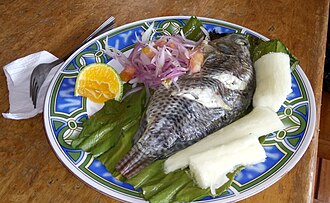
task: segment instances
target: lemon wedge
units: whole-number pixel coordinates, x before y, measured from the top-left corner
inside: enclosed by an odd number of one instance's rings
[[[122,97],[123,93],[123,84],[121,79],[119,75],[116,70],[112,67],[106,64],[102,63],[95,63],[87,66],[82,69],[78,75],[75,86],[75,95],[78,96],[88,97],[91,101],[98,103],[103,103],[109,100],[114,99],[120,101]]]

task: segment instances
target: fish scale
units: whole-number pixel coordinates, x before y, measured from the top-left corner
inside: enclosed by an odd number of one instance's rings
[[[203,50],[205,60],[200,72],[183,76],[177,81],[180,90],[173,86],[167,89],[163,86],[156,89],[150,100],[149,104],[141,122],[141,126],[134,138],[135,143],[131,150],[118,164],[116,168],[124,177],[132,177],[147,165],[158,159],[162,159],[167,157],[179,150],[186,148],[209,134],[227,125],[241,117],[250,105],[255,86],[255,76],[250,57],[248,40],[242,35],[238,34],[231,34],[224,37],[211,41],[207,44],[203,44],[200,48]],[[244,90],[228,89],[222,80],[216,79],[222,76],[221,74],[226,74],[232,77],[247,84]],[[206,102],[217,101],[215,108],[207,108]]]

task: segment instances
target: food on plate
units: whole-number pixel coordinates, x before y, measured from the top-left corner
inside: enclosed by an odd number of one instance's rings
[[[141,122],[140,128],[135,136],[136,141],[130,151],[119,163],[116,168],[124,177],[131,177],[137,173],[143,168],[157,159],[162,159],[196,142],[202,138],[241,117],[250,105],[255,86],[255,77],[250,56],[248,39],[240,34],[231,34],[224,37],[205,43],[201,47],[205,59],[200,72],[181,76],[177,81],[178,89],[172,86],[168,88],[161,86],[155,90],[150,100],[144,116]]]
[[[77,77],[75,88],[75,96],[83,96],[88,98],[92,101],[98,103],[103,103],[111,99],[120,100],[122,96],[123,88],[122,82],[118,74],[115,69],[110,66],[106,64],[99,63],[95,63],[87,66],[83,68],[80,72]]]
[[[122,101],[110,100],[106,102],[102,108],[83,123],[83,128],[78,137],[74,138],[71,144],[72,148],[81,149],[94,155],[94,157],[99,159],[102,163],[106,165],[108,170],[114,175],[115,164],[129,151],[132,146],[132,140],[134,135],[139,127],[139,122],[145,108],[146,98],[146,94],[144,90],[140,90],[125,97]],[[132,90],[130,86],[124,83],[123,92],[126,94]]]
[[[164,202],[189,202],[202,199],[208,196],[214,196],[211,192],[209,188],[205,189],[200,188],[192,178],[189,169],[180,170],[173,172],[169,174],[165,174],[163,170],[163,160],[158,160],[151,164],[142,170],[142,171],[132,178],[128,179],[126,182],[134,186],[134,188],[142,190],[143,197],[151,203]],[[227,174],[228,181],[216,190],[216,194],[219,195],[224,192],[231,184],[235,176],[243,167],[239,167],[235,170]]]
[[[254,43],[253,49],[251,49],[253,62],[255,62],[260,58],[265,55],[271,53],[284,53],[290,56],[290,67],[291,71],[295,69],[299,62],[298,58],[291,53],[288,49],[280,40],[276,39],[271,40],[263,42],[259,40],[252,37],[249,37],[249,40],[253,43]]]
[[[179,35],[169,36],[165,35],[153,40],[148,40],[150,37],[145,37],[153,27],[153,23],[143,35],[141,41],[138,37],[136,43],[128,58],[122,53],[114,48],[106,46],[105,49],[105,53],[116,60],[120,62],[124,69],[120,74],[122,80],[132,83],[142,83],[149,88],[155,89],[162,85],[169,88],[172,84],[177,85],[176,83],[179,78],[187,73],[194,73],[200,70],[203,59],[203,54],[198,46],[200,45],[201,41],[195,42],[184,37],[184,35]]]
[[[292,92],[291,85],[290,60],[289,55],[282,53],[268,53],[260,58],[254,63],[254,67],[256,72],[256,80],[257,86],[253,98],[253,107],[261,106],[268,107],[277,112],[286,99],[287,95]]]
[[[288,95],[292,91],[291,86],[291,75],[290,70],[292,71],[296,66],[300,62],[288,49],[280,40],[276,39],[260,43],[261,42],[257,43],[253,51],[252,56],[256,73],[256,81],[257,85],[255,93],[253,99],[253,106],[266,106],[270,108],[274,111],[278,111]]]
[[[182,31],[184,34],[184,36],[188,39],[195,41],[198,41],[203,38],[206,33],[201,29],[205,29],[202,23],[196,16],[192,16],[187,23],[183,26]]]
[[[164,168],[165,172],[168,173],[180,169],[186,168],[189,164],[189,160],[192,156],[203,152],[215,147],[227,144],[232,142],[236,140],[240,140],[245,137],[249,136],[258,138],[259,137],[273,132],[284,128],[283,124],[275,112],[270,109],[266,107],[256,107],[248,114],[227,126],[209,135],[203,139],[191,146],[178,152],[171,156],[165,161]]]
[[[212,194],[216,196],[216,190],[224,184],[230,179],[226,176],[228,173],[233,171],[240,166],[246,166],[256,164],[262,162],[266,159],[266,154],[263,147],[259,142],[258,137],[248,134],[241,138],[241,139],[220,145],[200,153],[193,155],[189,158],[189,168],[193,177],[198,185],[203,189],[210,188]]]
[[[137,43],[128,58],[118,50],[109,47],[106,40],[105,52],[125,68],[119,75],[105,64],[96,64],[85,67],[77,78],[76,93],[82,96],[82,92],[100,101],[101,96],[105,97],[102,102],[106,101],[104,107],[85,122],[80,135],[73,139],[71,146],[89,152],[103,163],[111,174],[118,179],[133,185],[135,189],[141,188],[143,197],[150,202],[188,202],[202,199],[207,196],[221,195],[231,184],[236,174],[247,165],[258,163],[264,160],[266,155],[261,145],[267,134],[285,128],[276,112],[283,103],[291,87],[290,65],[293,69],[298,61],[278,39],[262,42],[256,38],[239,34],[226,34],[208,33],[197,18],[192,17],[181,30],[180,35],[162,36],[152,40],[154,23],[146,30],[141,39],[137,38]],[[108,70],[114,83],[128,82],[110,91],[102,80],[108,76],[100,74],[106,72],[95,70],[90,72],[86,71],[94,66]],[[109,91],[115,100],[109,100]],[[256,101],[251,106],[252,96]],[[279,82],[282,86],[275,88]],[[256,77],[252,62],[256,70]],[[256,84],[257,89],[254,95]]]

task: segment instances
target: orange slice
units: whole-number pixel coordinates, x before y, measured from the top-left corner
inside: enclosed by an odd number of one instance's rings
[[[121,99],[123,92],[123,83],[115,69],[110,66],[106,64],[100,63],[95,63],[87,66],[81,70],[77,77],[75,88],[75,96],[81,96],[89,98],[92,101],[98,103],[103,103],[111,99],[114,99],[118,101]]]

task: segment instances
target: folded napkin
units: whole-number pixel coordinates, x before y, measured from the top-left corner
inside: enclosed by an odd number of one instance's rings
[[[51,62],[58,58],[46,51],[42,51],[24,57],[16,60],[4,66],[4,72],[6,76],[9,93],[9,100],[10,108],[8,113],[2,113],[3,117],[10,119],[25,119],[33,117],[39,113],[43,111],[44,102],[47,89],[53,77],[62,64],[60,64],[52,69],[40,89],[39,94],[37,100],[36,108],[34,108],[32,101],[30,97],[30,77],[34,68],[39,64]]]

